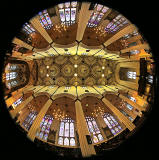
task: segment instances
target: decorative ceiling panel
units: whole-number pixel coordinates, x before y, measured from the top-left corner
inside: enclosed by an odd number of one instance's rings
[[[60,55],[47,58],[36,60],[38,65],[38,78],[37,85],[55,85],[62,86],[71,85],[75,86],[80,85],[86,86],[101,85],[113,84],[114,80],[114,72],[115,62],[113,61],[97,57],[89,56],[81,56],[77,55],[73,56],[67,55],[61,56],[63,55]]]

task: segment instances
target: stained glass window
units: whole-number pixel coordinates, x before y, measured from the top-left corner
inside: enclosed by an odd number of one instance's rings
[[[22,29],[25,33],[30,34],[34,32],[35,32],[35,30],[32,26],[27,23],[24,24]]]
[[[152,84],[153,82],[153,76],[152,75],[148,75],[148,82]]]
[[[8,83],[7,82],[7,86],[9,89],[16,86],[18,83],[15,79],[14,81],[12,81]]]
[[[127,77],[130,79],[136,79],[136,72],[128,71],[127,73]]]
[[[94,118],[92,117],[86,117],[86,120],[88,128],[90,134],[94,134],[93,135],[92,139],[94,143],[96,143],[103,140],[103,136],[101,134],[96,122]]]
[[[41,131],[37,132],[36,136],[37,136],[42,139],[46,141],[47,141],[47,140],[50,130],[51,125],[53,121],[53,117],[50,115],[45,115],[40,125],[40,130]]]
[[[96,27],[99,23],[104,15],[108,10],[109,8],[99,4],[96,4],[94,8],[94,10],[91,15],[90,20],[89,18],[88,25],[86,26],[91,27]]]
[[[132,108],[134,107],[129,104],[126,104],[126,107],[130,110],[134,109]]]
[[[6,80],[11,80],[16,78],[18,74],[16,73],[18,72],[8,72],[10,73],[6,73]]]
[[[133,121],[133,118],[126,113],[125,111],[121,110],[122,113],[131,121]]]
[[[104,113],[103,118],[108,127],[112,133],[114,135],[115,135],[121,131],[122,129],[122,128],[115,118],[109,113]]]
[[[15,70],[19,67],[18,66],[14,64],[10,64],[10,62],[7,66],[7,70]]]
[[[33,112],[30,112],[26,119],[24,121],[22,125],[23,125],[23,127],[27,129],[28,130],[29,130],[31,126],[37,115],[37,112],[35,111],[31,111]]]
[[[47,11],[48,10],[44,10],[41,12],[39,12],[40,20],[40,22],[43,27],[43,28],[48,29],[50,29],[53,25],[49,15]]]
[[[131,54],[133,54],[131,55],[137,54],[141,52],[138,50],[131,50],[130,53]]]
[[[75,23],[76,21],[76,13],[77,7],[76,9],[77,5],[77,2],[75,1],[73,2],[69,3],[71,2],[62,3],[58,5],[59,11],[59,13],[61,21],[62,24],[71,25]]]
[[[119,16],[115,16],[117,17],[115,18],[106,26],[105,31],[110,33],[111,32],[115,32],[125,25],[126,24],[128,23],[128,20],[121,15],[117,15]]]
[[[21,102],[22,104],[23,98],[24,97],[20,97],[19,99],[15,101],[12,105],[14,108],[17,107]]]
[[[75,146],[75,141],[74,126],[74,120],[73,120],[70,118],[66,118],[62,120],[60,124],[59,135],[58,144],[61,145],[66,145]]]

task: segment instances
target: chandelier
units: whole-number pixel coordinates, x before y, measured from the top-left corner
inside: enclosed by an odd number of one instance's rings
[[[52,114],[55,119],[60,120],[61,120],[68,116],[65,112],[66,111],[62,111],[62,110],[58,108],[59,109],[54,109]]]
[[[92,113],[91,113],[93,117],[97,117],[99,115],[103,115],[104,113],[104,108],[102,108],[99,106],[97,107],[95,107],[95,108]]]

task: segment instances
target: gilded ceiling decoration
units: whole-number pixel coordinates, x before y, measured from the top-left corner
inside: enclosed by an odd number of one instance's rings
[[[37,84],[42,85],[53,85],[55,84],[59,86],[68,85],[75,85],[73,86],[82,85],[90,85],[88,86],[97,85],[101,85],[112,84],[114,80],[114,76],[113,72],[114,68],[115,65],[113,61],[111,61],[97,57],[89,56],[67,56],[69,55],[61,56],[62,55],[43,59],[36,60],[38,65],[38,80]]]

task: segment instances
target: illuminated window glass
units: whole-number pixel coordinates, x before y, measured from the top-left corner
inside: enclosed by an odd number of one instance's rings
[[[30,34],[34,32],[35,32],[35,30],[32,26],[27,23],[24,24],[22,29],[25,33]]]
[[[58,144],[61,145],[66,145],[75,146],[75,141],[74,126],[74,121],[70,118],[66,118],[62,120],[60,124],[59,135]]]
[[[33,111],[31,112],[30,112],[26,119],[24,121],[22,125],[23,125],[23,127],[27,129],[28,130],[29,130],[31,126],[37,115],[37,112]]]
[[[23,97],[20,98],[13,103],[12,105],[14,108],[17,107],[21,102],[22,104],[23,98]]]
[[[60,18],[61,19],[61,23],[67,25],[71,25],[75,23],[76,21],[76,14],[77,10],[76,12],[77,8],[76,9],[77,5],[77,2],[75,1],[71,2],[62,3],[58,5]]]
[[[18,74],[16,73],[18,72],[9,72],[11,73],[6,73],[6,80],[11,80],[16,78]]]
[[[131,121],[133,121],[133,118],[126,113],[125,111],[121,110],[120,111]]]
[[[136,79],[136,72],[128,71],[127,73],[127,77],[130,79]]]
[[[91,27],[96,27],[99,23],[104,15],[108,10],[109,8],[99,4],[96,4],[94,8],[94,10],[91,15],[90,20],[89,18],[88,25],[86,26]]]
[[[152,84],[153,82],[153,76],[152,75],[148,75],[148,82]]]
[[[103,140],[103,136],[101,134],[96,122],[94,118],[92,117],[86,117],[86,120],[88,128],[90,134],[94,134],[93,135],[92,139],[94,143],[96,143]]]
[[[17,86],[18,82],[15,80],[13,81],[12,81],[8,83],[7,82],[7,86],[9,89],[13,87]]]
[[[43,28],[48,29],[50,29],[53,25],[49,15],[47,11],[48,10],[44,10],[41,12],[39,12],[40,20],[40,22],[43,27]]]
[[[140,51],[138,50],[134,50],[130,51],[130,55],[131,53],[132,55],[140,53]]]
[[[131,101],[136,102],[136,99],[135,98],[128,95],[128,97]]]
[[[115,118],[109,113],[104,113],[103,118],[108,127],[112,133],[114,135],[115,135],[121,131],[122,129],[122,128]]]
[[[126,107],[130,110],[134,109],[132,108],[134,107],[129,104],[126,104]]]
[[[38,131],[36,135],[40,138],[46,141],[47,141],[47,140],[50,130],[51,125],[53,121],[53,117],[50,115],[45,115],[40,125],[40,129],[39,133]]]
[[[8,64],[7,66],[7,70],[14,70],[18,69],[18,66],[14,64]]]
[[[127,19],[122,16],[123,15],[119,15],[115,18],[106,26],[105,31],[108,32],[115,32],[125,25],[126,24],[128,23]]]

